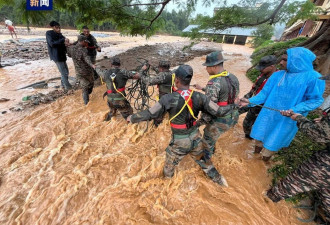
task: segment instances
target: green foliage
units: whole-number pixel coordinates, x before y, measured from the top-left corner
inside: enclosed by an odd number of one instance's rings
[[[265,42],[270,40],[274,33],[274,28],[272,25],[266,24],[262,24],[257,27],[257,30],[252,32],[252,34],[256,37],[250,42],[252,42],[252,46],[256,48],[263,44]]]
[[[262,57],[269,55],[274,55],[279,56],[283,53],[284,53],[286,49],[296,46],[300,43],[308,39],[305,37],[301,37],[287,41],[281,42],[279,42],[267,45],[266,46],[264,45],[260,47],[255,49],[255,50],[251,56],[252,60],[252,64],[255,65],[259,62]]]
[[[253,82],[255,82],[259,75],[260,75],[260,71],[256,70],[258,69],[253,68],[251,69],[248,71],[247,70],[246,76]]]

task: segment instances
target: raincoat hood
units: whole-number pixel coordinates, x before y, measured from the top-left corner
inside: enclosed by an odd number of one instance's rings
[[[301,47],[294,47],[296,48],[291,48],[287,50],[288,59],[287,60],[287,71],[290,73],[296,73],[305,72],[313,70],[313,62],[316,58],[315,54],[311,51],[305,48]]]

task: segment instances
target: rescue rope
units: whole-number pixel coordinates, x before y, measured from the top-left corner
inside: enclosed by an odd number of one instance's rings
[[[191,108],[188,103],[190,100],[194,91],[192,90],[187,101],[184,99],[185,101],[185,103],[178,113],[171,118],[169,119],[169,123],[179,115],[180,115],[184,108],[187,106],[189,111],[193,118],[197,120],[197,119],[194,114],[192,109]]]

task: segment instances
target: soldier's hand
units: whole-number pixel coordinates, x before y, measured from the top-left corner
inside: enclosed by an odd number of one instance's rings
[[[300,116],[302,114],[294,113],[291,115],[291,119],[294,120],[296,120],[297,116]]]
[[[243,107],[247,106],[250,102],[249,103],[249,99],[245,98],[241,98],[239,103],[239,107]]]
[[[130,123],[131,121],[131,116],[132,115],[128,116],[126,120],[127,120],[127,123]]]
[[[101,48],[99,46],[97,49],[98,52],[101,52]]]
[[[314,122],[319,123],[320,123],[320,122],[322,118],[323,117],[318,117],[320,118],[316,118],[315,117]]]
[[[96,68],[96,65],[92,65],[92,67],[95,71]]]
[[[290,117],[295,113],[291,110],[281,110],[281,115],[289,117]]]

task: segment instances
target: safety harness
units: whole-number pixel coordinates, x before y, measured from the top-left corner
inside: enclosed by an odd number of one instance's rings
[[[231,78],[230,80],[229,75],[227,71],[223,71],[222,73],[210,76],[209,79],[210,80],[211,80],[218,77],[224,77],[227,83],[229,90],[228,96],[228,100],[226,101],[221,102],[217,102],[217,105],[220,106],[227,106],[229,104],[233,104],[235,100],[236,96],[235,87],[232,83]]]
[[[190,114],[194,120],[190,125],[195,126],[196,124],[197,117],[194,114],[193,109],[192,111],[193,103],[191,98],[194,91],[192,90],[178,90],[175,92],[177,92],[184,98],[185,102],[185,103],[178,113],[171,118],[170,119],[169,121],[172,128],[179,129],[186,129],[190,128],[188,124],[188,127],[187,124],[175,124],[170,121],[174,120],[178,115],[180,115],[186,106],[187,106],[188,110]]]
[[[115,90],[116,91],[108,90],[107,89],[107,94],[116,93],[120,93],[126,100],[126,96],[121,92],[125,91],[125,87],[118,89],[117,89],[114,81],[116,77],[116,74],[114,73],[113,72],[110,76],[110,77],[112,81],[112,85]]]

